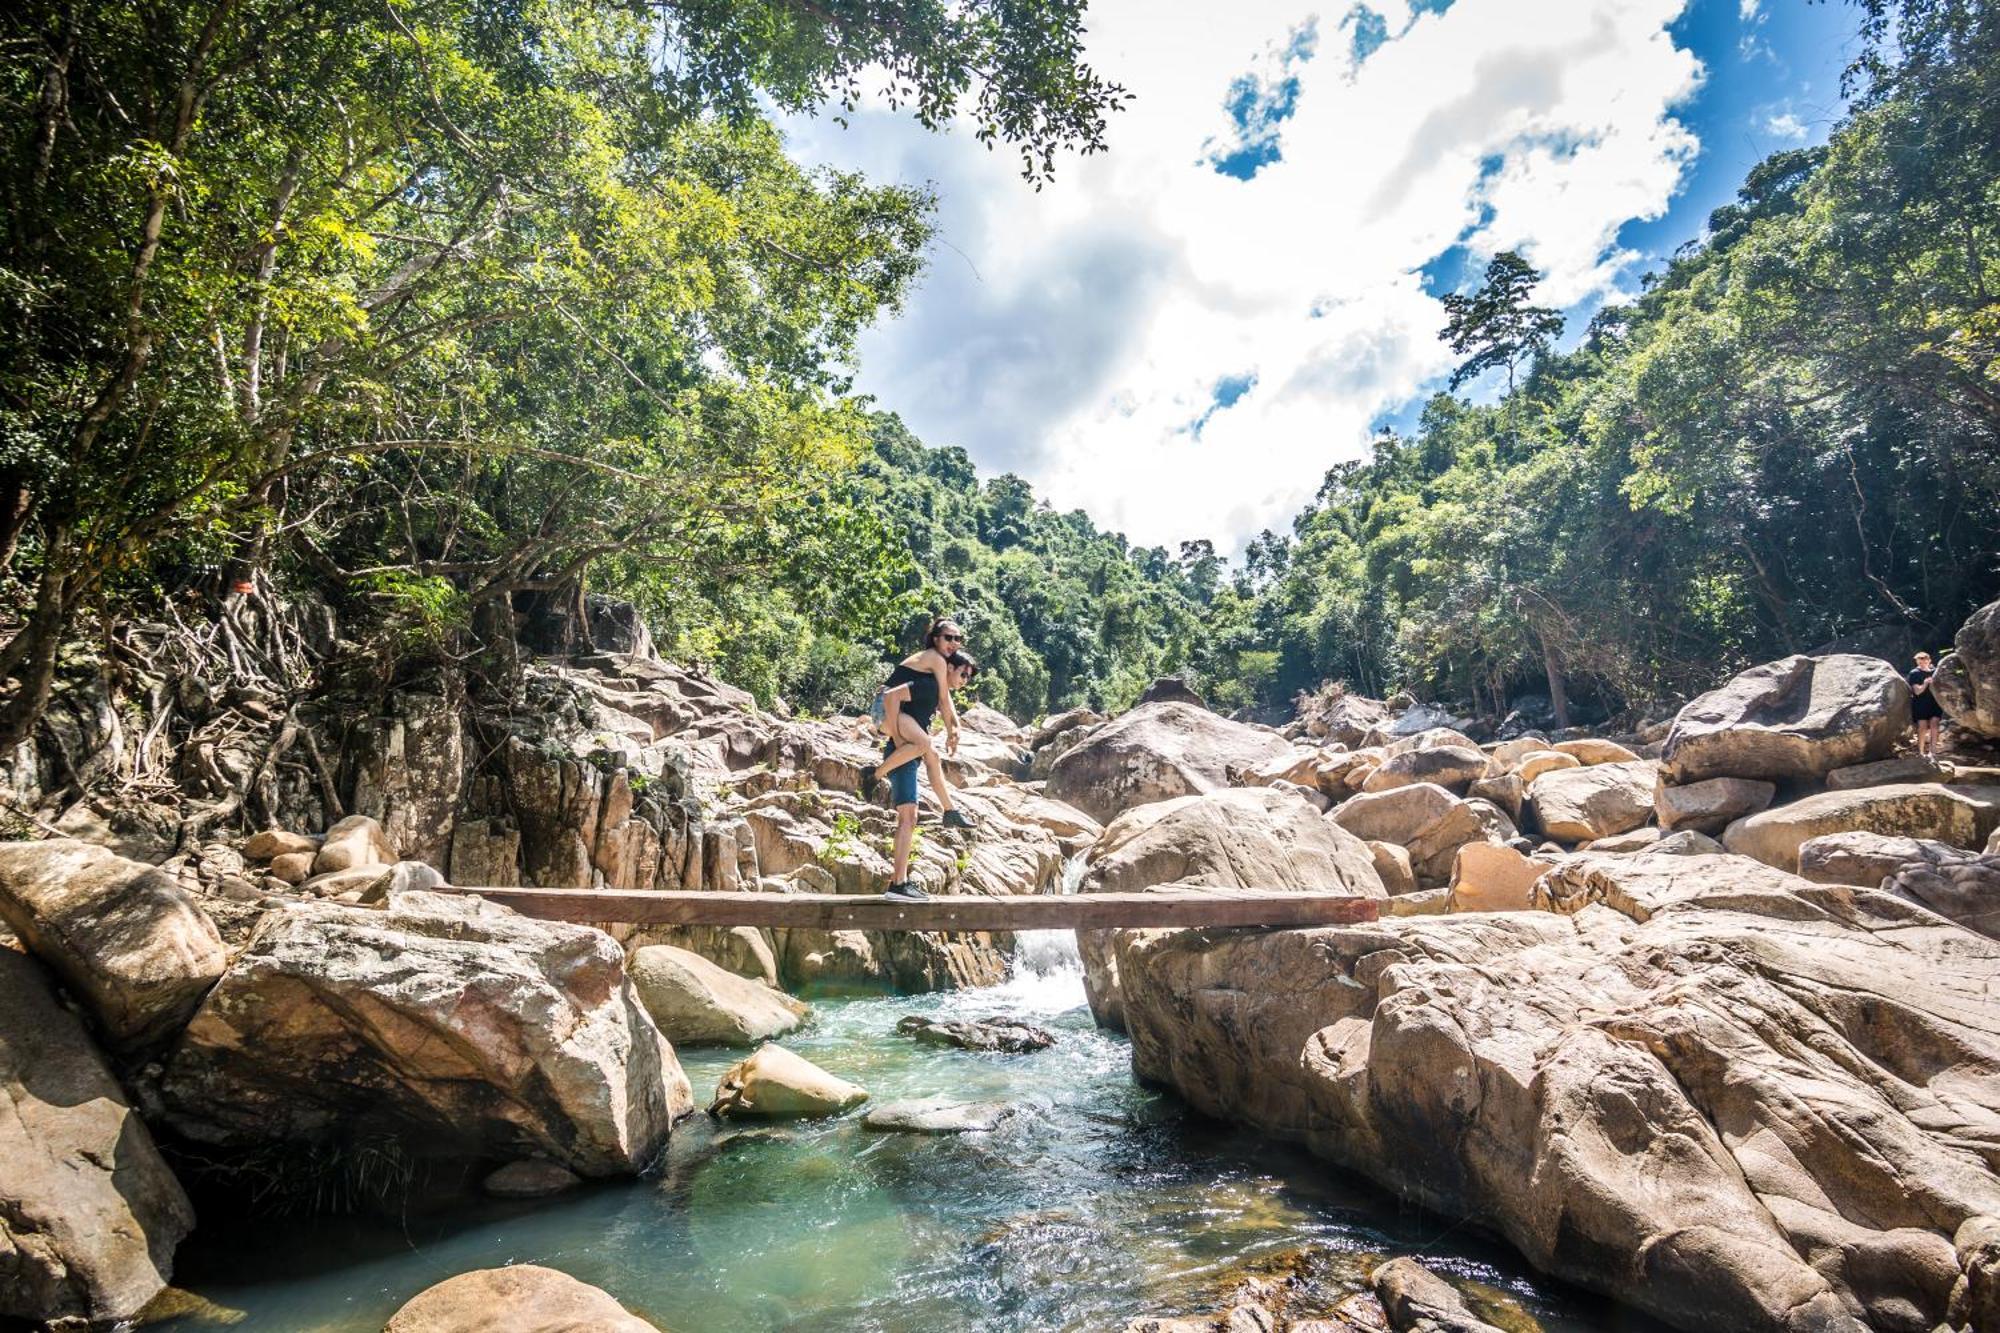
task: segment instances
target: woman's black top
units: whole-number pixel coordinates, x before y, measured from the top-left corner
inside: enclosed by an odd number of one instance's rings
[[[905,684],[909,685],[909,699],[901,706],[901,712],[910,716],[924,729],[928,730],[939,703],[938,683],[932,672],[916,670],[899,663],[886,682],[885,690],[892,690]]]
[[[1918,721],[1943,717],[1943,710],[1936,700],[1932,690],[1927,689],[1920,693],[1914,693],[1916,686],[1929,684],[1936,671],[1918,668],[1911,670],[1908,675],[1908,681],[1913,690],[1912,701],[1912,719]]]

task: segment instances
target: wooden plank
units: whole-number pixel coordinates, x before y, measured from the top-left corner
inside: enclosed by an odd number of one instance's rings
[[[1059,896],[938,896],[919,904],[861,895],[458,887],[450,891],[477,895],[536,918],[572,922],[774,927],[843,930],[1002,931],[1155,927],[1291,927],[1365,923],[1377,920],[1380,900],[1348,894],[1243,890],[1168,890]]]

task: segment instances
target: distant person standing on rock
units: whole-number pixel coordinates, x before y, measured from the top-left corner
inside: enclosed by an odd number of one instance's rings
[[[946,619],[935,622],[925,636],[925,647],[897,665],[870,710],[885,743],[882,763],[862,769],[862,793],[872,796],[877,778],[886,776],[897,818],[892,879],[885,896],[920,901],[929,895],[908,880],[908,871],[917,815],[917,766],[921,760],[943,812],[944,826],[969,830],[973,823],[953,805],[940,758],[929,735],[933,714],[942,712],[946,727],[946,754],[956,754],[959,726],[950,691],[968,684],[977,674],[977,663],[960,649],[965,635],[955,622]]]
[[[1934,673],[1931,655],[1920,650],[1914,655],[1915,667],[1907,676],[1912,696],[1912,716],[1916,731],[1919,755],[1935,758],[1938,741],[1939,724],[1943,711],[1933,694],[1931,683]]]

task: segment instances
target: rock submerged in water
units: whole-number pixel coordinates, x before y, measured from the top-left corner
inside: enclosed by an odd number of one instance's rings
[[[542,1160],[524,1160],[507,1164],[489,1173],[480,1184],[484,1193],[497,1198],[522,1199],[541,1198],[564,1192],[581,1184],[581,1179],[574,1173],[555,1163]]]
[[[233,1149],[280,1144],[340,1145],[392,1137],[413,1156],[544,1157],[588,1177],[636,1173],[655,1160],[675,1119],[693,1109],[690,1089],[670,1045],[661,1036],[624,976],[622,953],[608,935],[587,927],[534,921],[470,898],[411,892],[378,910],[317,901],[290,902],[268,914],[250,944],[208,996],[167,1060],[161,1088],[168,1123],[194,1141]]]
[[[657,1333],[657,1326],[630,1313],[608,1293],[561,1272],[537,1265],[522,1264],[461,1274],[430,1287],[407,1302],[388,1321],[383,1333]]]
[[[1400,1257],[1378,1267],[1371,1276],[1372,1285],[1393,1329],[1415,1333],[1505,1333],[1500,1328],[1477,1317],[1452,1285],[1413,1258]]]
[[[863,1128],[875,1131],[939,1135],[993,1131],[1021,1112],[1021,1107],[1006,1102],[956,1102],[944,1097],[886,1103],[869,1111],[862,1119]]]
[[[104,1326],[132,1319],[168,1283],[175,1248],[194,1226],[193,1208],[79,1020],[58,1002],[42,966],[11,949],[0,948],[0,1320],[19,1319],[56,1326]]]
[[[1439,1210],[1495,1228],[1537,1265],[1689,1329],[1757,1333],[1937,1327],[1990,1271],[1963,1228],[2000,1214],[2000,1071],[1999,945],[1884,892],[1816,884],[1739,856],[1571,855],[1536,883],[1548,911],[1390,918],[1368,927],[1250,933],[1126,932],[1113,937],[1136,1073],[1174,1086],[1200,1110],[1291,1139]]]
[[[1056,1037],[1046,1030],[1012,1018],[992,1017],[976,1021],[926,1018],[912,1015],[898,1020],[896,1031],[922,1044],[985,1052],[1026,1053],[1046,1049],[1055,1044]]]
[[[736,1119],[801,1119],[839,1114],[868,1099],[867,1090],[834,1075],[793,1052],[770,1042],[724,1073],[708,1111],[712,1117]]]

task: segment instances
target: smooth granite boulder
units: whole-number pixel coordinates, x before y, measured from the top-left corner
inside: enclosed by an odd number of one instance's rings
[[[1537,902],[1558,910],[1389,917],[1371,926],[1262,932],[1128,932],[1116,952],[1135,1073],[1175,1088],[1199,1110],[1295,1142],[1426,1206],[1499,1232],[1540,1268],[1612,1296],[1690,1333],[1840,1333],[1940,1327],[2000,1273],[2000,1232],[1980,1229],[2000,1213],[2000,999],[2000,944],[1885,892],[1816,884],[1737,855],[1572,854],[1537,881]]]
[[[0,917],[84,1004],[111,1044],[125,1051],[169,1040],[187,1021],[228,964],[227,950],[212,920],[177,880],[144,863],[128,860],[94,844],[71,840],[0,843]]]
[[[1832,770],[1888,757],[1910,726],[1910,694],[1904,679],[1888,662],[1851,653],[1818,657],[1795,655],[1746,670],[1719,688],[1697,697],[1679,712],[1663,745],[1660,775],[1667,785],[1680,786],[1716,777],[1750,778],[1781,783],[1819,782]]]
[[[56,1001],[48,974],[32,959],[0,946],[0,1324],[15,1318],[62,1328],[103,1327],[132,1319],[169,1281],[175,1248],[194,1226],[194,1210],[108,1066],[76,1017]]]
[[[412,1157],[546,1158],[589,1178],[636,1173],[655,1161],[675,1119],[693,1109],[691,1093],[678,1061],[626,979],[621,950],[607,934],[587,927],[535,921],[473,898],[410,892],[379,910],[318,901],[292,902],[274,910],[195,1016],[168,1059],[161,1089],[168,1122],[188,1139],[226,1149],[285,1144],[340,1146],[391,1137]]]
[[[1045,794],[1080,809],[1101,823],[1108,823],[1124,811],[1143,804],[1220,790],[1233,784],[1232,773],[1253,770],[1294,748],[1274,732],[1230,721],[1189,702],[1146,703],[1090,731],[1052,764]]]

